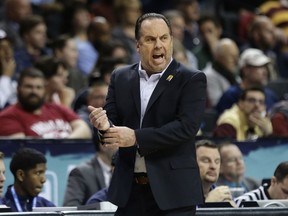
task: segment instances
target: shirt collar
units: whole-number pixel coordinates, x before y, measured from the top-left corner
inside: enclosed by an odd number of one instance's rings
[[[142,70],[141,62],[140,60],[138,69],[139,73],[139,76],[142,78],[148,78],[148,76],[145,70],[143,68]],[[160,73],[156,73],[151,75],[151,76],[155,75],[159,76],[159,80],[160,78],[164,73],[166,70],[170,65],[173,60],[173,59],[172,57],[169,63],[165,69]]]

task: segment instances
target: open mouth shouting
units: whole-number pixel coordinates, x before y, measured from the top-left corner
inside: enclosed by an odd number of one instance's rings
[[[164,62],[165,58],[165,56],[162,52],[162,54],[155,54],[152,56],[154,61],[156,64],[160,64]]]

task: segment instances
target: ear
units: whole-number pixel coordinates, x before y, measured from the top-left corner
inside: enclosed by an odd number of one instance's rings
[[[136,49],[139,54],[140,45],[138,41],[136,41]]]
[[[18,181],[23,182],[25,177],[25,172],[21,169],[20,169],[16,171],[16,177]]]
[[[271,185],[275,185],[277,182],[277,180],[275,176],[274,175],[271,179],[270,183]]]

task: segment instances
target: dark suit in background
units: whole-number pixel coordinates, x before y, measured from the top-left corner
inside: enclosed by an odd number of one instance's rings
[[[95,155],[94,158],[81,164],[73,169],[69,174],[68,181],[64,197],[63,206],[74,206],[85,205],[86,201],[95,193],[101,189],[106,187],[103,173],[102,169]]]

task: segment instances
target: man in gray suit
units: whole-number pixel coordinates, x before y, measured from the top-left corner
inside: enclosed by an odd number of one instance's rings
[[[90,160],[83,163],[76,167],[70,172],[64,198],[63,206],[75,206],[84,205],[89,198],[95,193],[103,188],[108,187],[109,185],[112,173],[112,157],[115,151],[114,149],[110,148],[106,148],[100,144],[96,136],[93,141],[95,146],[96,152],[95,156]]]

